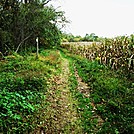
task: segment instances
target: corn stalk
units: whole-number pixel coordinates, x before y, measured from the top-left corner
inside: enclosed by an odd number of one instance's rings
[[[86,43],[80,42],[74,43],[76,42],[71,43],[71,42],[62,43],[62,47],[67,49],[74,54],[79,55],[88,59],[92,61],[94,60],[98,60],[100,63],[105,64],[113,69],[121,69],[122,71],[126,71],[134,73],[134,36],[130,36],[132,37],[119,37],[112,39],[105,39],[103,42],[99,43],[93,42],[95,43]]]

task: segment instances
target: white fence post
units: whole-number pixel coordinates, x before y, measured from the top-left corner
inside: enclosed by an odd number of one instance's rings
[[[39,48],[39,40],[37,36],[36,41],[37,45],[36,58],[38,58]]]

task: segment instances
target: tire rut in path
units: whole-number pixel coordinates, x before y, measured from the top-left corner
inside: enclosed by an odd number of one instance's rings
[[[83,81],[78,74],[78,72],[75,68],[75,75],[77,79],[78,83],[78,85],[77,90],[84,95],[85,98],[90,98],[90,94],[92,90],[88,85],[87,83],[83,82]],[[95,112],[97,108],[96,107],[95,105],[91,100],[90,104],[87,104],[92,106],[92,114],[93,112],[92,117],[90,120],[91,123],[94,119],[97,119],[97,123],[96,127],[93,128],[93,132],[95,133],[99,132],[98,131],[102,126],[104,122],[104,120]]]
[[[69,66],[69,62],[67,59],[63,58],[62,67],[62,71],[60,75],[53,78],[53,85],[49,91],[48,103],[49,101],[50,103],[50,105],[47,110],[46,117],[46,123],[47,121],[46,127],[45,134],[60,134],[64,133],[69,134],[75,134],[82,133],[82,130],[79,124],[80,124],[80,121],[79,116],[77,113],[77,101],[73,98],[69,88],[69,81],[68,81],[70,73]]]

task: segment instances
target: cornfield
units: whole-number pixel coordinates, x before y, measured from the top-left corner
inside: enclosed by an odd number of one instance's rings
[[[106,39],[102,42],[98,42],[88,43],[90,42],[85,43],[81,42],[73,43],[70,42],[62,43],[62,47],[67,49],[74,54],[81,55],[81,56],[86,58],[90,60],[96,60],[101,63],[109,66],[113,69],[120,69],[123,71],[132,72],[133,74],[134,70],[134,36],[130,36],[132,37],[119,37],[111,39]]]

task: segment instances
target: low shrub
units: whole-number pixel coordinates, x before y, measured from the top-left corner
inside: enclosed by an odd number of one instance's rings
[[[48,80],[51,76],[53,74],[58,73],[55,70],[57,66],[55,65],[59,59],[57,54],[55,54],[55,58],[52,64],[50,63],[51,61],[47,64],[47,60],[52,58],[53,57],[50,51],[46,51],[46,56],[43,51],[39,59],[35,59],[35,54],[24,57],[15,55],[13,56],[9,56],[4,60],[0,62],[0,116],[0,133],[29,133],[31,132],[40,126],[45,120],[45,110],[47,105],[46,98],[46,94],[48,87]]]
[[[100,64],[96,61],[91,62],[85,59],[72,57],[75,61],[76,67],[78,71],[80,77],[89,85],[91,89],[90,94],[90,98],[95,105],[96,109],[95,111],[104,121],[102,128],[96,133],[119,133],[123,134],[128,133],[133,133],[133,119],[134,121],[133,112],[134,114],[133,105],[133,100],[134,102],[133,95],[133,86],[132,82],[127,79],[127,78],[119,76],[117,73],[111,70],[107,67],[103,65]],[[90,123],[90,121],[87,122]]]

